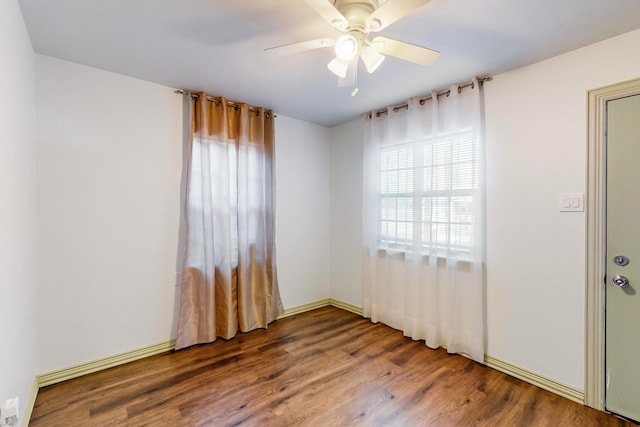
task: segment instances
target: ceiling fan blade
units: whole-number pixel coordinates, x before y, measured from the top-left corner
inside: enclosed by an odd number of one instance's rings
[[[382,30],[396,21],[429,2],[431,0],[389,0],[373,12],[366,20],[365,26],[369,32],[373,32]]]
[[[437,51],[408,43],[380,36],[373,38],[371,44],[381,53],[387,55],[392,56],[411,62],[424,66],[429,66],[439,57],[440,53]]]
[[[321,48],[335,46],[335,40],[330,38],[321,38],[323,39],[318,39],[284,45],[265,49],[265,53],[266,53],[272,56],[280,56]]]
[[[346,30],[348,23],[347,19],[339,12],[329,0],[305,0],[305,2],[327,21],[330,24],[339,30],[342,31]]]

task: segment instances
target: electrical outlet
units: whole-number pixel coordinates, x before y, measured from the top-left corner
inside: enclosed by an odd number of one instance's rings
[[[2,425],[14,426],[17,425],[18,416],[19,408],[19,396],[11,399],[7,399],[2,406],[0,410],[0,420],[3,424]]]

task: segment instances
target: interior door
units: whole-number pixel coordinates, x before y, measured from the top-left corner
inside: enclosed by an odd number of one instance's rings
[[[607,102],[607,111],[606,224],[606,343],[605,354],[606,376],[606,410],[636,421],[640,421],[640,95],[636,95]]]

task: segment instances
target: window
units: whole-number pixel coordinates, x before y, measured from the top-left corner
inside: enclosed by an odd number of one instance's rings
[[[216,235],[220,241],[224,241],[224,236],[228,236],[230,252],[229,257],[232,269],[238,266],[238,198],[237,147],[233,144],[229,144],[211,139],[204,140],[194,137],[191,156],[189,185],[191,189],[188,200],[190,226]],[[203,268],[206,264],[205,256],[210,255],[203,252],[201,262],[193,265]],[[220,253],[220,248],[210,248],[215,253]]]
[[[379,146],[378,166],[380,185],[378,204],[378,247],[382,249],[426,253],[434,250],[442,254],[454,252],[463,255],[472,251],[474,243],[474,203],[478,198],[478,145],[474,130],[463,130],[455,133]]]

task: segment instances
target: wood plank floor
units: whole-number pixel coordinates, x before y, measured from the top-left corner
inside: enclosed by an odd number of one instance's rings
[[[40,389],[29,426],[63,427],[112,426],[323,426],[633,426],[615,417],[577,404],[460,356],[449,355],[443,350],[430,350],[422,342],[405,338],[400,332],[339,309],[327,307],[276,321],[268,329],[241,334],[229,341],[219,340],[213,343],[152,357]]]

